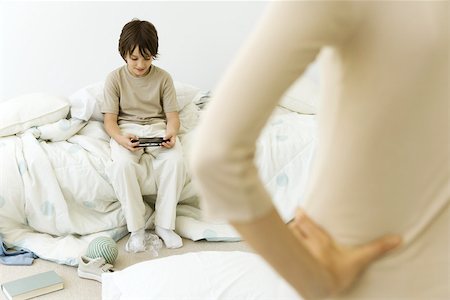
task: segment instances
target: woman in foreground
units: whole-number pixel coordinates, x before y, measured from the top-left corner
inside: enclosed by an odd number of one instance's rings
[[[195,143],[190,163],[206,214],[228,219],[250,245],[257,251],[305,298],[364,299],[372,298],[439,299],[448,298],[449,235],[448,138],[448,2],[366,2],[291,1],[272,3],[220,83],[197,132],[202,141],[215,139],[210,143]],[[319,54],[323,68],[323,97],[319,113],[319,144],[304,207],[289,226],[283,223],[260,179],[254,162],[255,142],[281,96]]]

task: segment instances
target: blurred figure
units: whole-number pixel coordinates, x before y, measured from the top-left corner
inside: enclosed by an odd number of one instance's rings
[[[191,165],[205,211],[209,215],[228,219],[250,245],[257,251],[305,298],[336,297],[332,299],[449,299],[449,243],[448,100],[449,66],[448,1],[413,2],[315,1],[279,1],[271,4],[220,83],[197,131],[200,142],[192,150]],[[256,140],[282,95],[320,53],[323,66],[323,97],[319,111],[319,142],[304,209],[289,226],[285,225],[274,208],[270,197],[259,178],[254,161]],[[398,248],[384,256],[388,250]]]

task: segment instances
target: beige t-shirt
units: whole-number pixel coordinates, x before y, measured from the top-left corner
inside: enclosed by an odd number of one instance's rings
[[[131,123],[147,125],[166,121],[165,113],[170,112],[178,111],[178,105],[173,81],[169,73],[159,67],[152,65],[148,74],[143,77],[136,77],[131,74],[126,64],[110,73],[107,77],[104,90],[104,101],[102,105],[102,113],[110,113],[118,115],[118,124]]]
[[[352,289],[341,299],[449,299],[449,236],[449,129],[448,124],[449,94],[449,1],[278,1],[272,3],[253,34],[249,38],[216,90],[215,96],[197,129],[198,137],[217,137],[205,148],[203,144],[194,144],[192,150],[192,164],[199,167],[197,187],[205,209],[212,215],[238,221],[255,220],[273,208],[270,196],[259,178],[254,159],[257,138],[283,93],[320,53],[324,69],[323,96],[319,110],[319,142],[305,204],[305,210],[339,242],[349,245],[361,244],[389,233],[399,233],[405,238],[402,248],[387,255],[372,265]],[[216,163],[209,169],[212,160]]]

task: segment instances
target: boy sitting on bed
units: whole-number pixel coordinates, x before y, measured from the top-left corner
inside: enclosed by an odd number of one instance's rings
[[[183,245],[181,237],[173,231],[175,227],[176,208],[186,177],[181,144],[177,137],[180,125],[175,88],[171,76],[161,68],[154,66],[151,62],[158,56],[158,38],[156,29],[150,22],[134,19],[123,27],[119,41],[119,52],[127,64],[109,73],[105,83],[103,108],[105,129],[111,137],[110,141],[112,162],[107,172],[123,209],[128,229],[132,233],[124,249],[129,252],[141,252],[146,250],[145,221],[145,208],[141,192],[138,169],[143,167],[140,163],[140,159],[144,152],[151,154],[154,175],[158,192],[155,205],[155,232],[164,242],[167,248],[178,248]],[[158,147],[138,147],[138,137],[163,137],[165,141]]]

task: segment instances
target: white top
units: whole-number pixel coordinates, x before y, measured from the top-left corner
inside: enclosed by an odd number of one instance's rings
[[[405,246],[372,265],[355,287],[343,298],[392,297],[420,298],[449,297],[449,161],[448,136],[449,62],[448,1],[422,2],[372,2],[283,1],[272,4],[222,80],[198,130],[201,140],[213,139],[205,149],[204,145],[194,145],[192,164],[198,171],[198,189],[202,197],[205,210],[212,215],[238,221],[251,220],[267,213],[273,205],[259,178],[253,161],[256,140],[282,94],[320,53],[323,67],[324,96],[319,109],[319,145],[306,199],[305,210],[340,242],[347,244],[360,244],[389,233],[401,233],[404,238]],[[195,167],[210,159],[215,162],[217,157],[222,157],[210,170]]]

